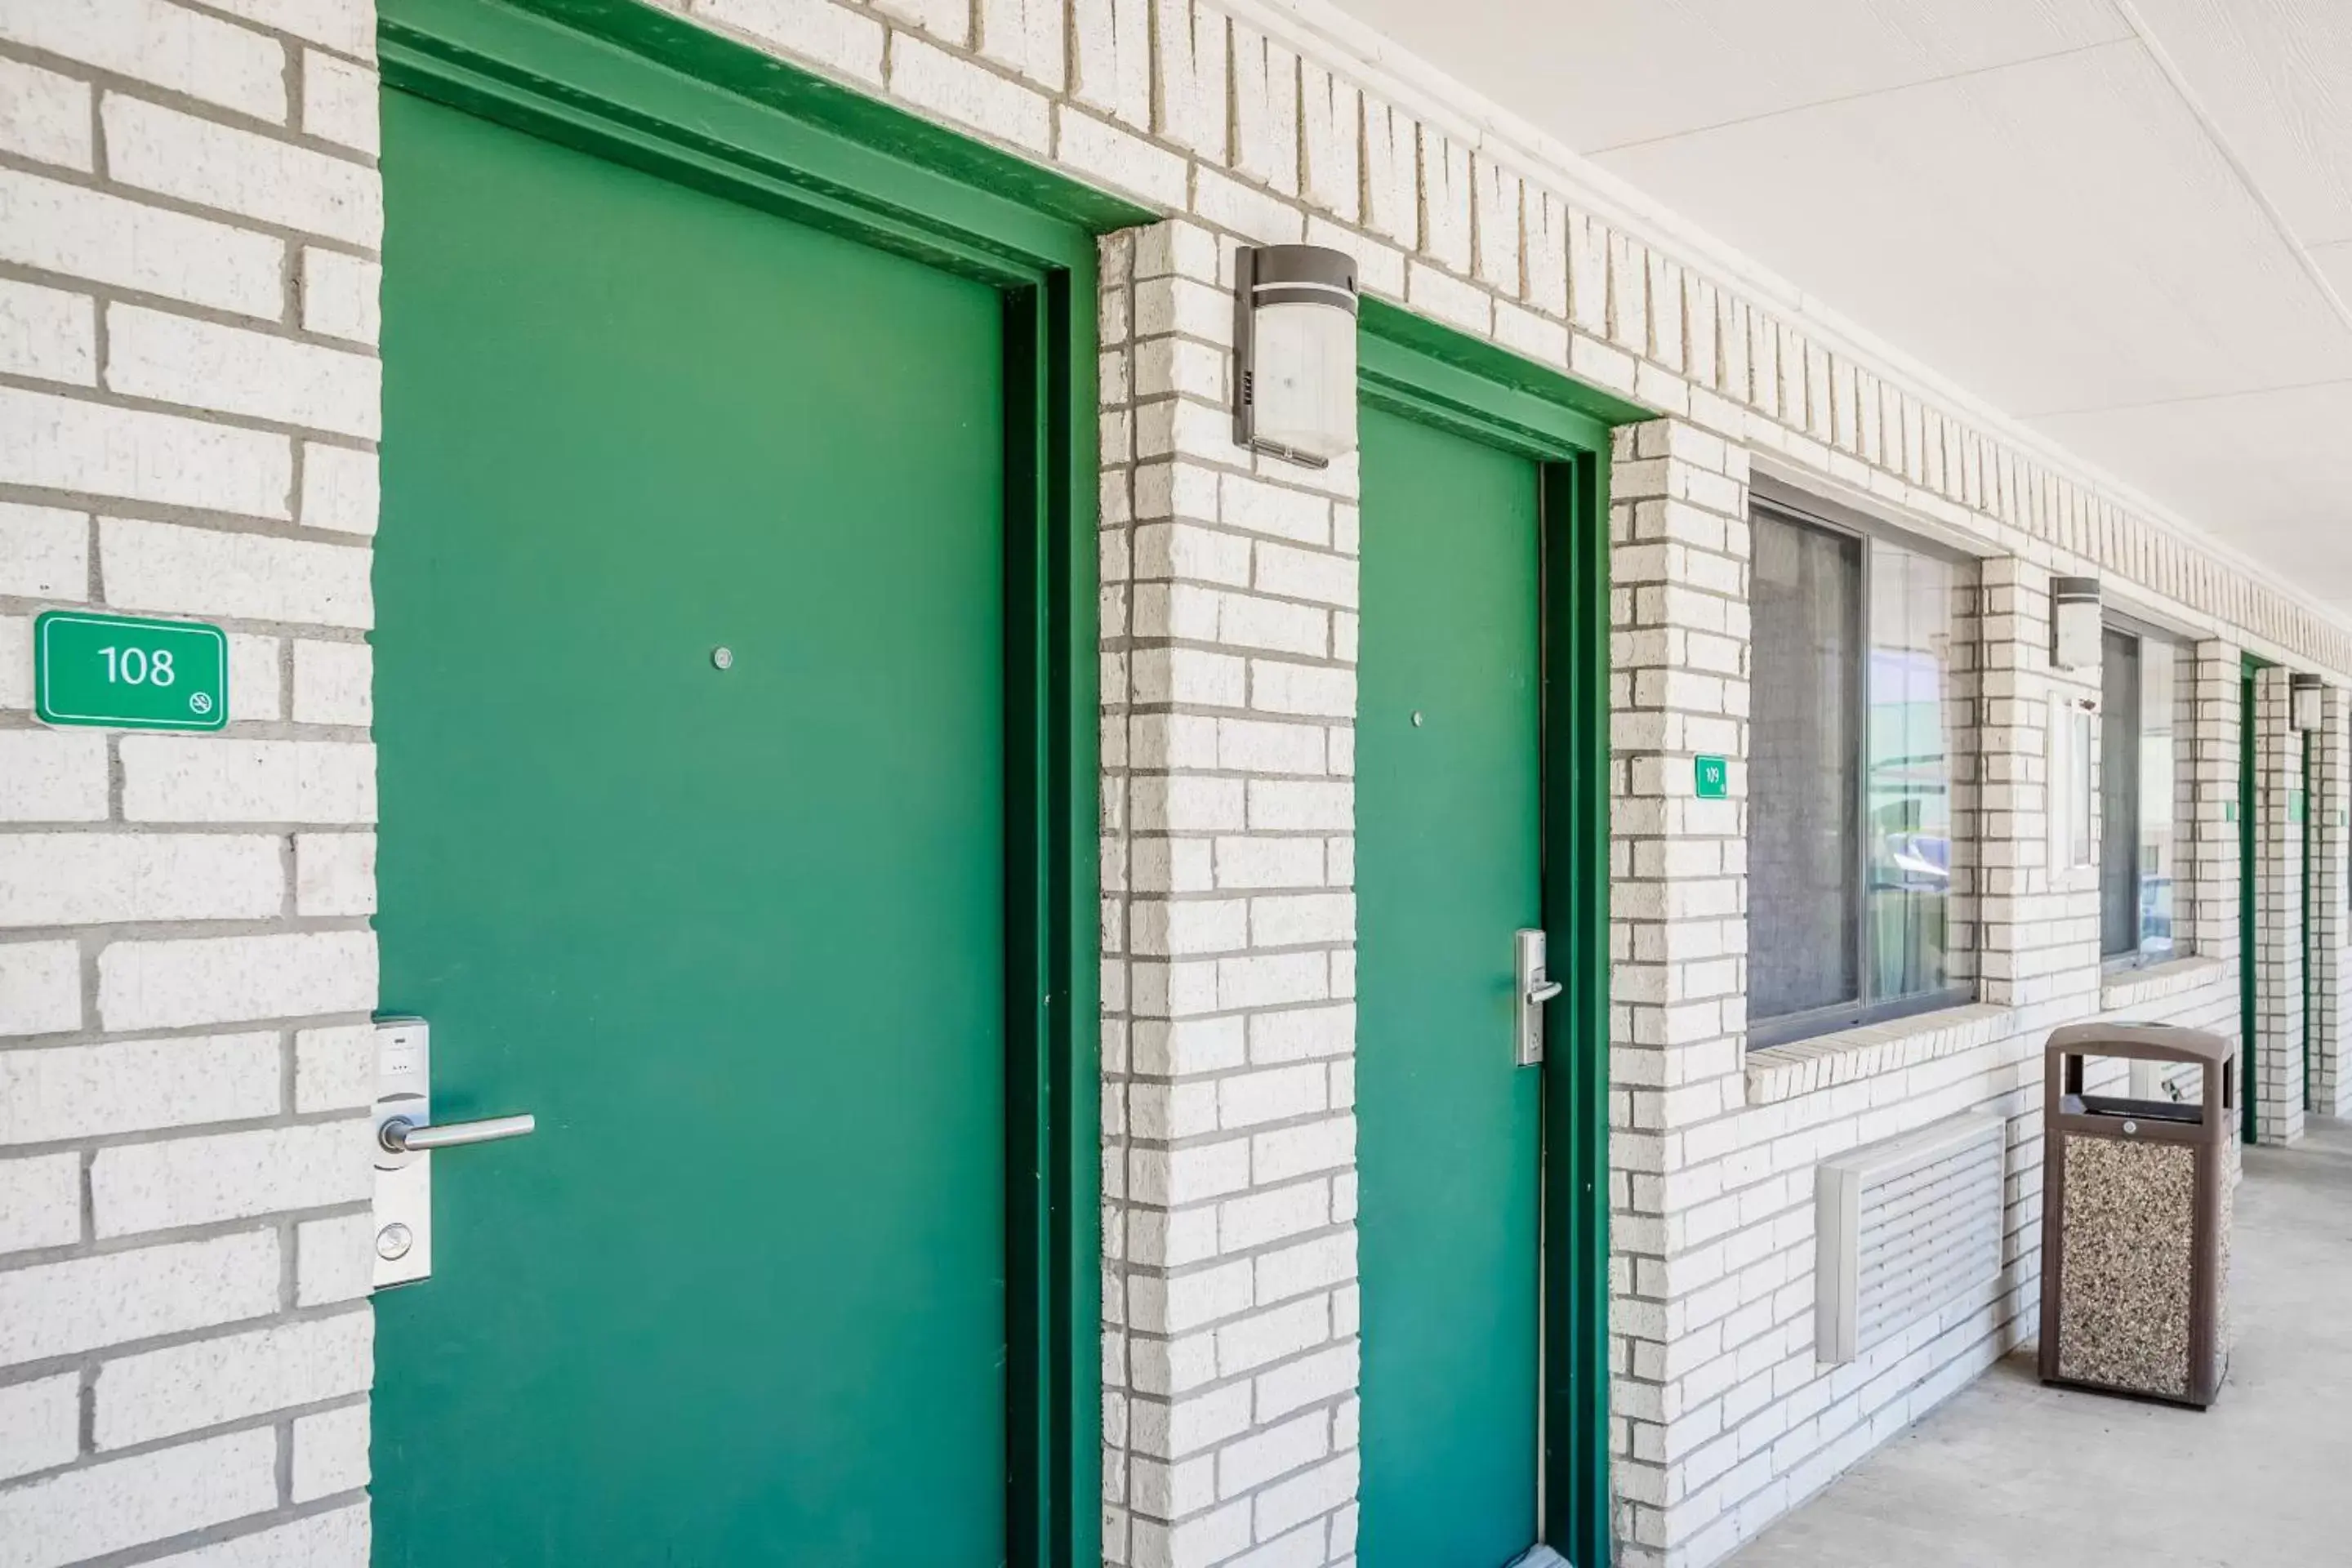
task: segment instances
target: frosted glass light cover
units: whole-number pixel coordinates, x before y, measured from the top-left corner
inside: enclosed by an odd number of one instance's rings
[[[2096,668],[2101,657],[2104,624],[2100,601],[2095,597],[2083,598],[2060,598],[2053,604],[2054,638],[2053,663],[2059,668],[2070,670]]]
[[[2290,722],[2292,730],[2306,731],[2320,729],[2324,722],[2324,687],[2316,680],[2305,680],[2297,677],[2291,686],[2290,707]]]
[[[1357,321],[1350,311],[1323,303],[1286,302],[1260,305],[1254,312],[1255,362],[1255,434],[1257,439],[1304,456],[1328,460],[1345,456],[1356,447]]]

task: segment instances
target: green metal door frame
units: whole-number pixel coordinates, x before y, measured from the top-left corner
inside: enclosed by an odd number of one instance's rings
[[[2242,1048],[2239,1079],[2242,1142],[2250,1146],[2257,1142],[2257,1035],[2259,1014],[2257,983],[2257,852],[2256,816],[2258,758],[2256,674],[2269,663],[2248,653],[2242,656],[2241,677],[2242,716],[2239,800],[2241,895],[2240,905]]]
[[[380,55],[384,83],[614,162],[990,283],[1004,299],[1006,339],[1008,1070],[1007,1105],[1008,1563],[1025,1568],[1076,1568],[1100,1561],[1097,771],[1095,234],[1150,221],[1153,215],[964,139],[633,0],[380,0]]]
[[[1541,467],[1543,919],[1553,940],[1551,973],[1567,989],[1548,1014],[1544,1100],[1541,1538],[1580,1568],[1609,1563],[1608,1388],[1609,589],[1608,475],[1611,425],[1649,417],[1643,411],[1503,351],[1369,299],[1361,313],[1360,382],[1361,401],[1534,458]]]
[[[2306,1114],[2313,1110],[2315,1062],[2311,998],[2315,973],[2313,904],[2317,797],[2315,786],[2316,748],[2308,733],[2298,736],[2302,750],[2302,849],[2299,921],[2304,972],[2304,1000],[2301,1034],[2303,1048],[2303,1103]]]

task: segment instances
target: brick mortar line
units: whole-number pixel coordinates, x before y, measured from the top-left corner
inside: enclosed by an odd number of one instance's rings
[[[198,97],[188,90],[86,59],[43,47],[14,37],[0,35],[0,57],[40,68],[89,88],[94,105],[107,92],[142,99],[159,106],[237,130],[258,133],[279,132],[278,141],[303,134],[295,124],[301,107],[299,78],[289,84],[284,120],[276,120],[224,101]],[[283,78],[296,75],[300,48],[288,49],[281,44]],[[10,153],[7,160],[13,163],[21,154]],[[330,142],[323,146],[341,147]]]
[[[28,1487],[124,1459],[133,1459],[210,1438],[278,1426],[291,1419],[362,1406],[371,1390],[366,1386],[268,1411],[256,1413],[133,1442],[100,1447],[86,1447],[68,1462],[9,1479],[10,1487]],[[332,1310],[307,1309],[241,1331],[257,1331],[373,1313],[364,1297],[334,1305]],[[156,1343],[139,1351],[104,1353],[89,1370],[101,1373],[110,1364],[185,1346]],[[187,1341],[188,1345],[209,1343],[232,1336],[212,1335]],[[53,1377],[72,1367],[45,1373]]]
[[[279,621],[184,610],[152,610],[111,605],[100,596],[32,596],[0,595],[0,616],[31,616],[51,609],[75,609],[114,614],[201,619],[234,635],[296,642],[327,643],[343,647],[371,647],[375,627],[320,623]],[[232,727],[241,724],[290,724],[308,728],[365,731],[366,726],[285,720],[231,720]],[[5,709],[11,713],[29,712],[29,709]],[[158,734],[188,733],[182,731],[157,731]],[[208,531],[239,534],[246,531]],[[191,526],[168,522],[173,527]]]
[[[315,48],[345,63],[362,67],[373,72],[379,71],[379,61],[373,54],[359,55],[349,54],[331,45],[322,44],[253,17],[241,16],[205,0],[171,0],[176,6],[233,24],[246,29],[277,38],[292,47]],[[374,43],[373,29],[370,29],[370,48]]]
[[[255,1020],[226,1020],[205,1024],[88,1029],[0,1037],[0,1052],[96,1044],[123,1044],[208,1037],[226,1034],[247,1034],[305,1028],[373,1026],[373,1014],[345,1011],[288,1016]]]
[[[1130,1335],[1141,1342],[1171,1345],[1206,1337],[1256,1321],[1276,1311],[1288,1309],[1360,1283],[1359,1273],[1351,1273],[1282,1296],[1261,1301],[1178,1329],[1147,1329],[1129,1323]],[[1342,1222],[1239,1254],[1183,1265],[1150,1265],[1150,1271],[1173,1284],[1201,1279],[1222,1268],[1255,1264],[1294,1248],[1352,1235],[1353,1222]],[[1275,1363],[1271,1363],[1188,1386],[1181,1393],[1156,1396],[1172,1401],[1190,1397],[1201,1392],[1252,1381]],[[1334,1336],[1297,1353],[1302,1355],[1353,1336]]]
[[[1274,604],[1311,609],[1327,615],[1360,613],[1357,604],[1329,599],[1314,599],[1252,584],[1246,585],[1213,582],[1200,578],[1171,576],[1129,579],[1130,586],[1234,596],[1256,603]],[[1244,643],[1220,643],[1219,647],[1248,648],[1254,652],[1291,653],[1291,649]],[[1157,643],[1160,634],[1143,634],[1144,647]],[[1328,559],[1352,562],[1356,557],[1333,555]],[[1313,655],[1299,655],[1303,658],[1313,658]],[[1328,653],[1324,658],[1337,658]]]
[[[0,484],[0,502],[68,511],[90,516],[173,524],[225,533],[257,533],[307,542],[338,543],[353,548],[371,549],[375,535],[305,524],[289,518],[271,518],[224,509],[192,506],[134,498],[9,482]],[[306,434],[298,437],[302,444],[326,446],[373,458],[378,455],[376,447],[353,438]],[[226,520],[229,527],[213,520]]]
[[[320,833],[373,834],[374,823],[338,823],[320,825],[254,825],[209,821],[186,823],[136,821],[112,818],[86,821],[10,820],[0,826],[0,833],[8,836],[74,836],[115,838],[135,838],[167,836],[277,838]],[[84,925],[113,925],[114,921],[90,921]],[[79,927],[61,927],[54,929],[72,930]],[[54,732],[44,728],[36,732]]]
[[[372,1101],[362,1100],[308,1110],[299,1109],[292,1094],[282,1094],[278,1109],[244,1117],[89,1131],[49,1140],[12,1141],[0,1144],[0,1163],[73,1152],[92,1153],[112,1149],[143,1147],[205,1138],[357,1123],[372,1112]],[[109,1040],[63,1048],[81,1050],[118,1044],[154,1043]],[[296,1048],[281,1039],[278,1049],[288,1062],[297,1057]],[[57,1253],[90,1243],[88,1237],[83,1242],[37,1250]],[[257,1035],[275,1031],[248,1030],[230,1032]],[[0,1051],[0,1062],[19,1051]]]
[[[289,1226],[369,1215],[366,1200],[353,1200],[295,1210],[274,1210],[257,1215],[101,1238],[67,1247],[37,1249],[11,1257],[37,1258],[40,1262],[11,1263],[10,1273],[104,1259],[163,1248],[265,1235],[278,1239],[281,1249],[294,1241]],[[365,1294],[339,1301],[289,1308],[282,1300],[263,1313],[134,1337],[0,1366],[0,1386],[15,1385],[70,1371],[89,1358],[119,1359],[123,1355],[198,1343],[268,1326],[303,1315],[330,1316],[369,1300]]]
[[[132,1568],[206,1546],[235,1541],[314,1517],[341,1511],[352,1506],[354,1499],[364,1500],[364,1492],[355,1491],[289,1506],[281,1500],[266,1511],[247,1514],[86,1560],[74,1568]]]
[[[77,732],[99,732],[111,742],[122,739],[152,739],[205,743],[238,741],[357,747],[373,745],[371,728],[289,720],[233,720],[219,731],[152,731],[110,729],[95,726],[51,726],[38,721],[28,707],[0,710],[0,733],[42,733],[66,735]],[[361,826],[348,818],[314,820],[278,819],[257,824],[233,824],[238,826],[281,826],[291,832],[311,827]],[[117,816],[107,820],[124,825],[152,827],[169,827],[174,819],[133,819]],[[7,831],[36,826],[35,822],[5,824]],[[76,825],[67,821],[53,826],[70,828]],[[176,612],[161,618],[182,618]],[[92,609],[110,609],[103,605],[89,605]],[[112,609],[115,614],[136,614]]]
[[[94,89],[94,96],[129,99],[230,130],[244,132],[289,147],[319,154],[379,174],[381,154],[310,132],[299,122],[304,106],[299,90],[289,98],[286,120],[275,122],[227,106],[196,99],[157,82],[123,75],[89,63],[77,62],[74,68]],[[301,63],[299,48],[288,59],[289,73],[299,73]],[[368,73],[380,81],[380,75],[371,67]]]
[[[102,169],[80,170],[70,165],[44,163],[11,150],[0,150],[0,168],[178,216],[202,219],[253,236],[278,239],[296,250],[304,246],[334,249],[360,258],[381,261],[381,251],[348,238],[297,228],[232,209],[209,206],[196,201],[121,180]],[[163,89],[131,91],[102,85],[92,79],[89,67],[77,67],[91,88],[94,148],[104,149],[104,136],[97,127],[100,106],[106,94],[139,100],[234,131],[252,132],[268,127],[222,121],[212,112],[163,101],[149,95]],[[331,142],[308,143],[278,137],[279,144],[333,157],[362,172],[381,174],[376,164],[352,150]],[[8,46],[0,42],[0,57],[8,55]]]
[[[102,1045],[152,1042],[160,1038],[202,1039],[226,1035],[257,1034],[286,1029],[317,1029],[341,1026],[329,1020],[351,1018],[349,1014],[319,1014],[261,1022],[233,1020],[191,1027],[191,1034],[157,1037],[140,1025],[111,1028],[105,1026],[0,1037],[0,1061],[15,1054]],[[78,928],[73,936],[36,939],[40,942],[61,943],[79,941],[78,956],[89,984],[83,989],[84,1017],[98,1016],[99,1010],[92,999],[99,958],[114,944],[101,934],[104,927]],[[151,947],[184,940],[237,940],[213,938],[132,939]],[[261,932],[257,934],[329,935],[350,934],[349,930],[335,931]],[[0,946],[36,945],[35,942],[7,942]]]
[[[235,411],[119,392],[109,386],[43,381],[16,373],[0,372],[0,386],[49,396],[89,406],[172,416],[197,426],[288,437],[294,440],[308,439],[312,434],[337,435],[349,441],[364,442],[372,438],[315,426],[306,426]],[[352,358],[366,363],[382,364],[374,356],[352,354]]]
[[[1160,653],[1198,653],[1286,668],[1352,672],[1359,668],[1356,663],[1328,655],[1292,654],[1281,650],[1235,643],[1220,643],[1193,638],[1146,634],[1127,651],[1144,656]],[[1179,697],[1160,702],[1130,702],[1129,707],[1147,712],[1163,706],[1178,710],[1189,706],[1205,708],[1212,713],[1267,713],[1265,710],[1221,708],[1213,704]],[[1312,712],[1276,715],[1302,722],[1319,721],[1328,728],[1346,722],[1347,715]]]
[[[289,828],[257,827],[242,824],[162,822],[115,818],[78,823],[8,823],[0,827],[0,835],[16,837],[91,837],[132,839],[171,837],[240,837],[273,841],[289,855],[296,854],[298,837],[375,836],[377,826],[373,821],[303,825]],[[78,940],[124,926],[156,927],[193,924],[253,926],[283,921],[325,922],[372,920],[373,911],[308,913],[298,910],[283,910],[272,916],[197,913],[185,916],[141,916],[131,919],[0,925],[0,944],[18,941]],[[216,931],[205,936],[249,934],[253,932]],[[149,940],[149,932],[129,932],[138,940]],[[285,860],[290,878],[297,860]]]
[[[301,326],[299,319],[303,302],[299,288],[285,289],[281,316],[273,318],[245,313],[232,309],[89,278],[0,258],[0,279],[50,289],[94,301],[101,319],[108,315],[105,307],[117,305],[250,333],[261,338],[343,353],[356,358],[381,360],[380,345],[376,342],[331,335]],[[292,250],[290,265],[299,272],[299,250]],[[373,266],[382,265],[372,257],[359,258]],[[82,384],[50,382],[45,384]]]

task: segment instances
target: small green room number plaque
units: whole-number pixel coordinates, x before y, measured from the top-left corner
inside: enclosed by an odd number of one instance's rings
[[[228,721],[226,638],[221,628],[203,623],[53,610],[40,615],[35,622],[36,713],[45,723],[160,730],[217,731]]]
[[[1698,755],[1695,759],[1696,783],[1696,796],[1704,799],[1722,799],[1727,796],[1727,762],[1723,756]]]

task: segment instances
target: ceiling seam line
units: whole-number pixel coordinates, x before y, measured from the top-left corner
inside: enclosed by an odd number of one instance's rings
[[[2257,387],[2151,399],[2146,401],[2040,410],[2018,415],[2020,418],[2032,420],[2070,417],[2074,416],[2131,412],[2146,409],[2323,389],[2352,385],[2352,374]]]
[[[1598,158],[1622,152],[1638,150],[1730,129],[1750,126],[1825,107],[1842,106],[2050,61],[2063,59],[2104,49],[2128,47],[2138,41],[2135,37],[2094,42],[1886,86],[1860,90],[1677,131],[1582,151],[1585,157]]]
[[[2112,0],[2115,6],[2215,149],[2343,325],[2352,330],[2352,310],[2226,138],[2165,46],[2138,14],[2133,0]]]

